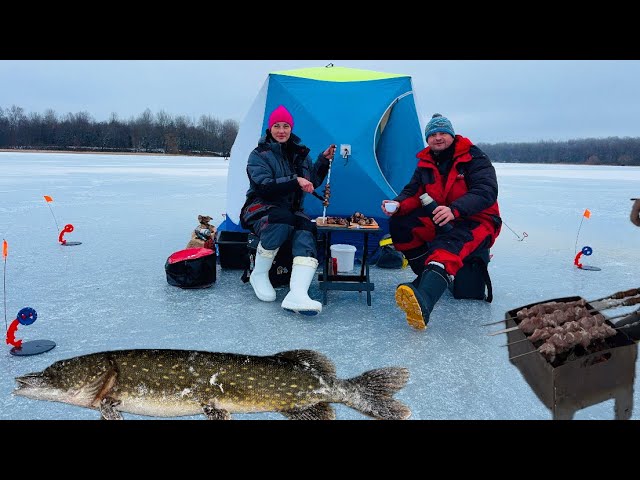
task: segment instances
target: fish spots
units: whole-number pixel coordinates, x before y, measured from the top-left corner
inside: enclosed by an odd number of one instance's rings
[[[236,382],[230,382],[231,387],[232,386],[235,386],[236,384]]]
[[[275,388],[275,384],[269,384],[270,389],[271,388]]]
[[[249,389],[253,389],[253,386],[251,385],[247,385],[248,390]]]
[[[299,386],[296,384],[295,384],[288,385],[292,388],[296,388]]]
[[[179,379],[184,379],[185,377],[183,375],[179,375]]]
[[[190,396],[192,392],[191,393],[191,389],[187,388],[185,388],[181,391],[180,395],[181,397]]]
[[[163,367],[163,364],[160,363],[156,365],[159,367]]]
[[[133,378],[131,376],[127,376],[127,379],[131,381],[133,381]]]
[[[168,376],[164,375],[161,377],[166,380],[170,379],[169,378]]]
[[[248,380],[253,381],[256,379],[253,377],[248,377]]]
[[[308,384],[307,389],[312,390],[315,388],[311,385],[309,385]]]
[[[241,377],[243,375],[239,374],[234,375],[237,377]]]
[[[124,361],[120,363],[123,363],[121,364],[125,366],[128,365],[128,362]]]
[[[176,364],[174,365],[170,368],[175,369],[179,368],[179,364]]]

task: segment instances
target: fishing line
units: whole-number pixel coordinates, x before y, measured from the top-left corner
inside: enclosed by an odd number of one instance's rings
[[[522,238],[510,227],[502,219],[502,224],[506,226],[518,239],[518,241],[523,241],[529,235],[525,232],[523,232],[522,237]]]
[[[581,218],[581,220],[576,237],[574,248],[574,256],[577,252],[577,247],[579,234],[584,220],[584,218],[590,218],[590,216],[591,212],[587,209],[586,208]]]
[[[8,245],[5,239],[3,239],[2,249],[2,253],[4,261],[3,276],[3,297],[4,313],[5,331],[8,331],[7,316],[6,290],[6,265],[8,250]]]
[[[53,217],[56,227],[56,233],[60,232],[60,228],[59,228],[57,220],[52,209],[50,205],[50,201],[53,201],[47,199],[47,196],[44,196],[46,202]],[[48,197],[49,199],[52,197]]]

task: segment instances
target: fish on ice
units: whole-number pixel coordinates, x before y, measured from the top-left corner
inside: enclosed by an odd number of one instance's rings
[[[409,380],[408,368],[388,367],[371,370],[349,379],[337,379],[335,365],[324,355],[314,350],[297,350],[281,352],[270,356],[261,356],[188,350],[156,349],[133,349],[99,352],[57,361],[42,371],[16,377],[17,387],[13,394],[34,399],[60,402],[98,410],[102,419],[123,419],[122,413],[159,417],[191,416],[201,413],[211,420],[230,419],[233,413],[278,412],[292,420],[327,420],[336,418],[332,403],[342,403],[372,418],[397,420],[410,418],[411,410],[393,397]]]

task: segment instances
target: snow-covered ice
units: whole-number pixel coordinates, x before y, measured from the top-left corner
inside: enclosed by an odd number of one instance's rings
[[[249,284],[242,284],[239,270],[217,270],[217,282],[209,289],[183,290],[167,284],[163,265],[170,254],[185,247],[200,214],[209,214],[218,225],[225,209],[227,162],[223,159],[193,157],[39,153],[0,153],[0,233],[9,243],[6,277],[7,324],[25,305],[35,308],[39,318],[34,324],[17,328],[16,339],[53,339],[56,349],[31,357],[12,357],[6,344],[0,358],[0,419],[99,419],[99,413],[88,409],[12,396],[16,376],[43,369],[57,360],[104,350],[136,348],[176,348],[265,355],[292,349],[316,349],[334,360],[339,378],[348,378],[374,368],[396,365],[410,368],[410,383],[395,396],[412,408],[412,419],[551,419],[551,415],[507,357],[506,336],[486,336],[502,326],[480,327],[484,323],[503,318],[506,311],[529,303],[576,294],[590,300],[638,286],[640,229],[629,222],[630,198],[640,196],[640,167],[495,164],[500,187],[499,204],[506,225],[492,250],[490,269],[495,294],[493,303],[454,299],[448,292],[439,300],[426,331],[411,330],[394,301],[395,286],[414,277],[409,270],[370,269],[375,288],[371,308],[366,303],[366,293],[331,291],[320,316],[308,318],[284,311],[279,305],[288,289],[278,289],[276,303],[259,302]],[[576,247],[591,246],[594,252],[582,262],[602,268],[598,273],[573,267],[578,228],[587,207],[592,217],[583,221]],[[576,419],[613,419],[612,400],[578,411]],[[69,222],[76,228],[64,238],[83,243],[74,247],[60,247],[54,219],[42,196],[49,195],[55,200],[50,205],[60,228]],[[335,405],[338,419],[364,419],[361,414],[343,405]],[[234,415],[238,419],[283,419],[276,413]],[[633,419],[640,419],[640,391],[636,382]],[[309,291],[313,298],[322,299],[316,281]],[[521,243],[508,227],[529,236]]]

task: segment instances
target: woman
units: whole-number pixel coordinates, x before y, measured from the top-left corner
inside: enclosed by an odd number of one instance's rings
[[[241,211],[241,223],[244,228],[252,231],[259,239],[254,267],[250,277],[250,282],[257,297],[263,301],[275,301],[276,293],[269,279],[269,270],[279,249],[288,238],[292,241],[293,264],[289,291],[282,303],[283,308],[307,315],[316,315],[322,311],[321,303],[313,300],[308,295],[308,289],[318,266],[316,243],[316,226],[303,211],[304,193],[310,193],[324,182],[337,145],[330,145],[313,164],[309,155],[310,151],[292,131],[294,124],[293,115],[281,104],[269,115],[268,128],[248,158],[247,171],[250,184],[245,204]]]

